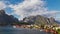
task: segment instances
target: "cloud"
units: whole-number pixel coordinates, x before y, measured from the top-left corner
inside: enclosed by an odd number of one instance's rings
[[[25,17],[33,15],[47,15],[47,14],[51,16],[53,16],[51,15],[58,13],[55,11],[48,11],[48,9],[44,6],[46,6],[46,2],[41,0],[24,0],[24,1],[15,5],[12,4],[8,6],[14,10],[13,14],[15,14],[21,17],[18,19],[21,20]]]
[[[6,8],[6,4],[2,1],[0,1],[0,10]]]
[[[52,11],[48,11],[42,15],[48,17],[52,17],[56,18],[57,14],[60,14],[60,11],[53,10]]]
[[[17,4],[11,4],[10,1],[1,0],[0,3],[0,10],[3,9],[9,8],[9,7],[13,9],[11,10],[15,10],[13,12],[9,14],[10,13],[6,13],[10,15],[12,14],[17,15],[19,16],[19,20],[21,20],[25,17],[30,16],[34,15],[33,16],[37,15],[41,15],[49,17],[55,17],[57,15],[55,14],[60,14],[60,11],[53,10],[49,11],[48,10],[47,6],[46,8],[45,5],[46,7],[46,2],[41,0],[24,0],[24,1]],[[56,18],[54,19],[56,19],[60,18],[58,17]]]
[[[46,10],[48,9],[44,8],[44,1],[38,0],[24,0],[23,2],[16,5],[10,5],[11,9],[12,7],[14,11],[14,14],[16,14],[20,16],[20,19],[24,19],[22,18],[32,15],[37,15],[41,13],[48,11]]]

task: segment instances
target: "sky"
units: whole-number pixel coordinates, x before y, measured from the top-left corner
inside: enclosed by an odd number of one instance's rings
[[[49,17],[53,17],[57,20],[60,20],[60,0],[0,0],[0,11],[2,9],[6,10],[5,11],[8,15],[12,15],[19,19],[20,20],[21,20],[25,17],[30,16],[43,15]]]

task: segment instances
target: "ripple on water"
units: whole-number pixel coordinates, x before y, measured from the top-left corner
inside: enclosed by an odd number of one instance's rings
[[[46,32],[41,32],[43,31],[32,29],[30,29],[18,28],[13,29],[15,28],[1,28],[0,26],[0,34],[46,34]]]

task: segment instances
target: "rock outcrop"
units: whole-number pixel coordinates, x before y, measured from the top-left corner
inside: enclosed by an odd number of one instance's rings
[[[22,20],[25,22],[27,22],[31,24],[56,24],[55,19],[53,17],[49,18],[39,15],[35,16],[26,17]]]
[[[7,15],[4,10],[0,10],[0,25],[11,25],[11,24],[19,22],[18,19],[11,15]]]

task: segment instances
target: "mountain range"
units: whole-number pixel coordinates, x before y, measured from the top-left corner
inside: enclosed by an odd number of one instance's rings
[[[19,21],[17,18],[12,15],[10,15],[6,14],[4,10],[0,10],[0,25],[8,25],[20,23],[24,23],[35,24],[39,25],[43,24],[44,25],[48,24],[52,25],[53,24],[57,24],[59,22],[57,21],[52,17],[48,18],[40,15],[32,16],[26,17],[22,19],[24,20]]]
[[[25,22],[27,22],[31,24],[40,24],[38,25],[43,24],[44,25],[45,23],[45,25],[49,24],[50,25],[57,24],[57,21],[52,17],[49,18],[39,15],[35,16],[32,16],[26,17],[22,20]]]

